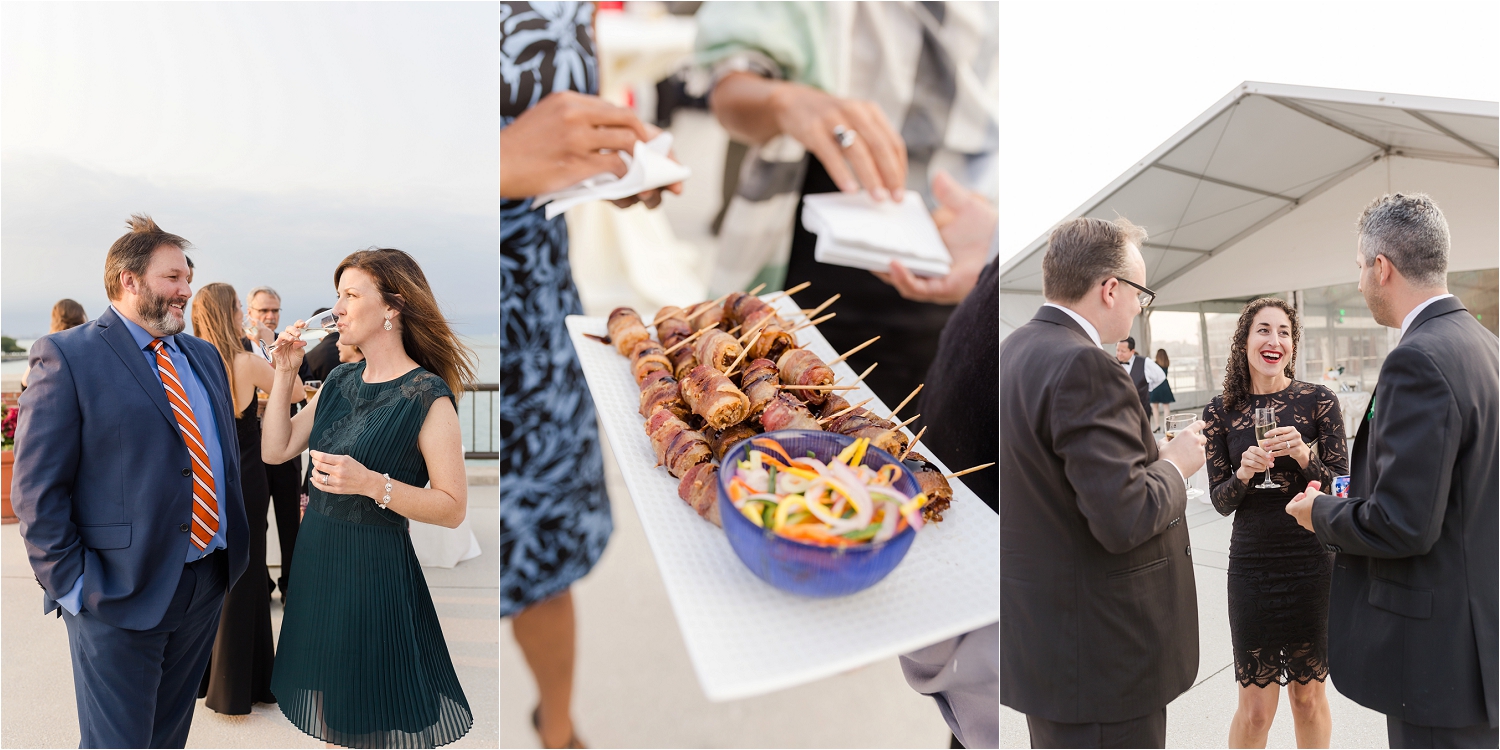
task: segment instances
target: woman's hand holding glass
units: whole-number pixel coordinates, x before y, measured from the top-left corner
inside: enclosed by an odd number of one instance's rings
[[[1241,457],[1240,467],[1236,470],[1235,475],[1241,481],[1248,485],[1256,475],[1271,468],[1274,461],[1271,453],[1257,445],[1250,445]]]
[[[331,494],[350,495],[361,495],[379,500],[384,494],[384,477],[365,467],[358,461],[347,455],[339,455],[310,450],[309,455],[312,461],[311,479],[316,486]]]
[[[1311,450],[1309,445],[1303,441],[1300,434],[1294,426],[1281,426],[1268,432],[1265,437],[1265,443],[1270,450],[1269,454],[1273,459],[1285,456],[1293,458],[1304,469],[1308,466],[1311,456]]]
[[[303,360],[307,343],[300,338],[306,327],[306,321],[298,320],[286,327],[276,339],[273,346],[268,347],[269,356],[273,365],[278,372],[289,373],[297,373]]]

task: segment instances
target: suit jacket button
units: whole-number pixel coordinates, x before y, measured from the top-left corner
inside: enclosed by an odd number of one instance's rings
[[[192,474],[189,468],[185,468],[181,470],[181,475],[184,477],[188,477]]]
[[[1191,555],[1191,547],[1189,544],[1185,549],[1185,551],[1186,555],[1190,557]]]
[[[189,532],[190,526],[188,523],[184,523],[179,526],[179,530],[183,532]]]

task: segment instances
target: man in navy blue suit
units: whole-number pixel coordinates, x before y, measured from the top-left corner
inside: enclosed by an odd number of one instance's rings
[[[132,216],[129,231],[111,246],[106,260],[105,286],[112,305],[95,321],[38,340],[30,350],[31,385],[23,395],[16,441],[13,504],[33,570],[44,591],[44,614],[58,609],[68,628],[81,737],[80,747],[184,747],[199,683],[208,661],[225,592],[247,567],[248,528],[240,489],[237,442],[226,370],[214,346],[181,332],[191,291],[186,239],[162,231],[148,216]]]

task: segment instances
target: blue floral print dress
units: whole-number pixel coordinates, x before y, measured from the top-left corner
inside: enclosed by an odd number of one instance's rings
[[[568,236],[564,216],[549,221],[525,199],[501,202],[501,614],[508,617],[565,590],[590,570],[602,553],[613,529],[594,407],[565,327],[565,316],[583,312],[568,260]],[[570,90],[591,94],[598,92],[598,77],[592,29],[593,5],[574,2],[501,2],[501,129],[552,91]]]

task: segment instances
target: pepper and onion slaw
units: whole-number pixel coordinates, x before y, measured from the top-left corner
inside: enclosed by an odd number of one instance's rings
[[[792,458],[774,438],[753,438],[746,459],[739,461],[726,488],[736,510],[756,525],[787,539],[821,546],[844,547],[885,542],[909,526],[918,530],[924,525],[921,511],[927,500],[925,493],[909,497],[894,488],[903,468],[898,464],[885,464],[877,470],[862,464],[871,441],[863,437],[843,449],[832,462],[823,463],[810,450],[807,456]]]

